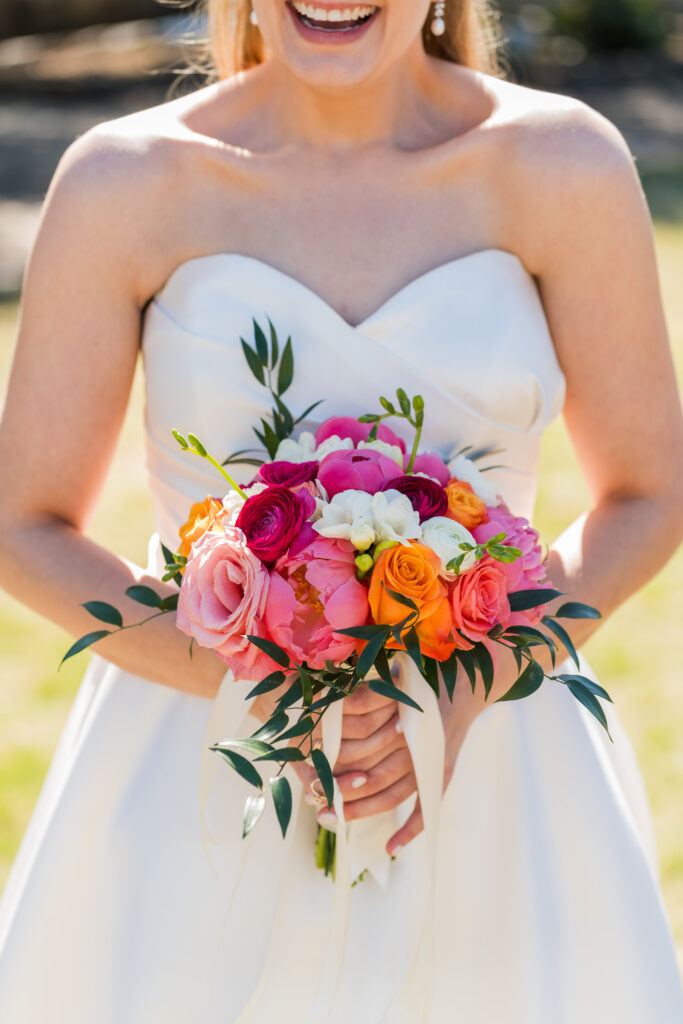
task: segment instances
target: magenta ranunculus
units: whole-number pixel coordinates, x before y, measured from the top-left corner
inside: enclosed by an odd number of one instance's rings
[[[423,473],[438,480],[444,486],[448,483],[452,476],[446,464],[436,452],[426,452],[417,455],[411,472],[416,473]]]
[[[360,441],[366,441],[369,433],[374,424],[370,423],[360,423],[352,417],[339,416],[326,419],[319,427],[315,435],[317,446],[330,437],[337,436],[343,439],[350,438],[356,447]],[[399,447],[404,454],[406,450],[405,442],[393,431],[382,422],[378,426],[377,439]]]
[[[325,489],[330,498],[342,491],[351,489],[374,493],[385,488],[391,480],[401,476],[401,469],[395,461],[373,449],[358,450],[340,450],[332,452],[323,458],[318,469],[318,480]]]
[[[294,463],[281,460],[267,463],[260,467],[257,478],[271,485],[279,485],[290,488],[312,481],[316,478],[318,467],[318,462],[314,461],[299,463]]]
[[[334,630],[365,624],[369,613],[367,590],[356,578],[355,551],[349,541],[321,537],[315,533],[313,540],[294,555],[290,553],[279,559],[272,571],[268,601],[265,610],[265,623],[270,637],[286,651],[294,661],[305,662],[313,669],[323,668],[327,659],[339,663],[357,651],[357,641],[350,637],[337,634]]]
[[[207,532],[193,544],[185,570],[179,594],[176,623],[181,630],[194,638],[202,646],[214,649],[238,677],[258,680],[279,667],[246,638],[247,634],[265,636],[263,617],[269,590],[270,576],[257,556],[250,551],[241,530],[229,526],[220,532]]]
[[[485,557],[467,572],[459,575],[450,587],[450,599],[456,628],[469,639],[475,642],[483,641],[490,629],[499,624],[506,624],[510,617],[510,608],[507,593],[507,578],[502,564]]]
[[[305,489],[294,492],[281,485],[275,485],[247,498],[234,524],[244,532],[247,544],[253,553],[266,563],[271,563],[285,553],[302,528],[306,520],[315,508],[315,500]]]
[[[430,477],[426,477],[410,475],[402,475],[382,486],[382,490],[394,489],[408,497],[414,509],[418,512],[421,522],[434,517],[445,515],[448,508],[448,500],[447,495],[443,487]]]

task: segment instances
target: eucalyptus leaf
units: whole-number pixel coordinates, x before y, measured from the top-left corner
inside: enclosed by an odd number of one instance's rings
[[[263,784],[261,776],[248,759],[233,750],[225,747],[217,748],[213,748],[230,764],[237,773],[253,786],[260,789]]]
[[[554,614],[555,617],[578,619],[582,618],[593,619],[598,619],[602,617],[600,612],[595,608],[581,602],[571,601],[563,604]]]
[[[332,771],[328,760],[322,749],[316,748],[311,752],[311,757],[327,799],[328,808],[332,807],[334,796],[334,783]]]
[[[95,618],[105,623],[119,627],[122,627],[123,623],[122,617],[120,611],[114,606],[105,602],[97,601],[90,601],[83,603],[83,607]]]
[[[446,660],[440,663],[440,668],[441,674],[448,698],[452,703],[457,676],[457,658],[455,652]]]
[[[457,655],[458,659],[464,668],[469,680],[472,692],[473,694],[475,692],[476,684],[476,667],[471,652],[466,650],[458,650]]]
[[[481,674],[485,692],[485,700],[487,700],[490,693],[494,677],[494,668],[492,659],[490,653],[484,644],[477,644],[474,649],[473,656],[478,665]]]
[[[162,611],[176,611],[178,604],[179,594],[172,594],[162,599],[158,607]]]
[[[64,664],[64,662],[105,637],[111,635],[111,631],[107,630],[99,630],[87,634],[78,639],[68,650],[62,659],[59,668]]]
[[[277,394],[282,395],[287,391],[293,381],[294,361],[291,337],[288,337],[287,341],[284,347],[278,370],[277,387]]]
[[[283,837],[286,836],[287,829],[291,818],[292,810],[292,798],[291,787],[287,778],[283,776],[270,779],[270,786],[276,812],[281,829]]]
[[[257,354],[246,342],[243,338],[240,338],[243,351],[251,372],[260,384],[265,385],[265,376],[263,366]]]
[[[258,761],[273,761],[286,763],[289,762],[299,762],[305,760],[305,755],[299,747],[289,746],[277,749],[273,749],[255,759]]]
[[[254,332],[254,336],[256,352],[260,361],[263,366],[267,366],[268,362],[268,344],[263,330],[254,318],[252,318]]]
[[[289,725],[289,719],[287,715],[284,711],[279,711],[274,714],[261,726],[252,734],[251,739],[257,739],[267,741],[276,736]]]
[[[573,695],[598,721],[602,725],[611,741],[612,739],[604,711],[596,696],[581,684],[576,682],[567,682],[568,688]]]
[[[279,344],[276,330],[272,322],[269,317],[267,317],[270,331],[271,352],[270,359],[270,368],[273,369],[277,364],[279,356]]]
[[[594,694],[612,703],[612,699],[607,691],[595,681],[583,675],[567,674],[563,674],[554,678],[566,683],[576,683],[589,690]]]
[[[125,595],[137,603],[149,607],[159,608],[163,598],[155,592],[152,588],[140,584],[136,584],[129,587],[125,590]]]
[[[388,629],[381,633],[377,633],[368,640],[362,652],[358,657],[356,669],[358,676],[363,678],[373,666],[376,658],[379,652],[383,646],[389,633]]]
[[[502,697],[498,698],[497,702],[516,700],[525,698],[531,695],[539,689],[544,679],[544,672],[541,666],[536,662],[532,660],[513,685]]]
[[[564,646],[575,663],[578,669],[580,669],[580,664],[577,652],[571,638],[562,625],[555,621],[554,617],[544,616],[542,620],[544,625],[555,634]]]
[[[253,635],[247,635],[246,638],[264,653],[268,655],[274,662],[284,668],[289,668],[290,664],[290,659],[286,652],[274,642],[267,639]]]
[[[423,710],[419,704],[393,684],[389,684],[380,679],[373,679],[368,684],[369,689],[380,695],[404,704],[417,710],[422,712]]]
[[[258,795],[251,795],[247,797],[245,804],[243,815],[243,825],[242,838],[245,838],[252,830],[262,815],[265,805],[265,797],[262,793]]]
[[[286,678],[284,672],[274,672],[267,676],[250,691],[245,699],[249,699],[272,691],[276,689],[284,683]]]
[[[382,585],[386,592],[395,600],[399,603],[409,608],[414,612],[419,614],[419,608],[412,600],[399,592],[391,589],[382,582]]]
[[[294,425],[296,425],[306,418],[317,406],[321,404],[323,400],[322,399],[313,403],[302,413],[298,416],[294,422]]]
[[[310,715],[306,715],[297,722],[278,737],[281,742],[292,738],[297,738],[312,732],[315,724]]]
[[[424,657],[423,660],[425,671],[425,677],[429,685],[437,697],[439,696],[439,682],[437,662],[436,660],[430,657]]]
[[[523,611],[548,603],[558,596],[561,596],[561,592],[553,589],[547,589],[540,588],[515,591],[508,595],[510,607],[512,611]]]
[[[389,633],[389,627],[383,625],[369,624],[366,625],[340,629],[335,629],[335,634],[345,635],[353,638],[364,639],[369,639],[379,634],[387,637]]]
[[[414,627],[408,629],[403,637],[403,642],[406,650],[420,672],[424,676],[425,674],[424,665],[418,637]]]
[[[230,749],[236,749],[255,756],[261,755],[269,752],[272,748],[269,743],[251,738],[226,738],[211,746],[209,749],[220,752]]]

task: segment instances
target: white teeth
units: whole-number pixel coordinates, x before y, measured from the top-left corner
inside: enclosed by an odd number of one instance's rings
[[[366,5],[343,9],[322,8],[300,2],[300,0],[292,0],[292,5],[297,12],[313,20],[324,22],[331,22],[352,21],[367,17],[375,10],[375,6]]]

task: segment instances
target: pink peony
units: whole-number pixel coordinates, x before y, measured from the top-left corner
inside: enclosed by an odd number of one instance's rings
[[[315,508],[315,500],[306,490],[292,491],[288,488],[280,485],[274,485],[248,498],[242,507],[235,524],[245,533],[247,545],[263,562],[272,563],[286,551],[302,529],[305,521]]]
[[[181,630],[196,639],[200,645],[214,649],[238,677],[260,679],[279,667],[246,638],[246,634],[265,636],[262,620],[269,591],[269,575],[258,558],[246,546],[244,534],[238,528],[227,526],[223,532],[207,532],[193,544],[184,573],[179,595],[176,623]]]
[[[467,572],[457,577],[451,586],[449,594],[453,611],[455,626],[469,639],[475,642],[484,640],[489,630],[498,624],[506,624],[510,617],[510,608],[507,596],[507,577],[502,564],[485,557]]]
[[[350,438],[356,447],[360,441],[366,441],[369,433],[374,424],[370,423],[359,423],[357,419],[345,417],[331,417],[325,420],[316,431],[315,437],[317,446],[330,437],[337,436],[343,439]],[[377,439],[399,447],[404,454],[406,450],[405,442],[388,427],[384,423],[380,423],[378,428]]]
[[[321,461],[318,473],[318,480],[325,489],[330,498],[342,491],[351,489],[374,493],[382,489],[389,481],[402,476],[401,469],[394,460],[372,449],[357,450],[342,450],[331,452]]]
[[[357,651],[357,640],[336,634],[334,630],[365,624],[369,613],[367,590],[355,577],[355,551],[349,541],[325,538],[314,533],[314,539],[304,547],[279,559],[271,574],[270,590],[265,612],[265,623],[270,637],[286,651],[294,661],[305,662],[313,669],[323,668],[326,660],[341,662]]]
[[[421,473],[436,479],[444,486],[448,483],[452,476],[446,464],[436,452],[425,452],[416,456],[411,473],[416,474]],[[408,459],[405,460],[407,465]]]

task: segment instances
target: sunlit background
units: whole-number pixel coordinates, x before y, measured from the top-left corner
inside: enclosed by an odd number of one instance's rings
[[[35,232],[42,200],[59,157],[70,142],[92,124],[164,100],[186,58],[199,59],[201,50],[187,41],[204,29],[192,10],[141,0],[4,0],[0,9],[0,381],[5,381],[10,362],[23,268]],[[541,4],[504,1],[501,6],[511,76],[520,82],[577,96],[608,115],[623,131],[637,160],[654,218],[664,300],[679,378],[683,369],[683,103],[683,0],[555,0]],[[585,648],[586,654],[615,699],[642,766],[655,818],[665,896],[683,964],[683,650],[679,628],[683,603],[683,559],[679,553],[656,578],[612,616]],[[69,641],[65,634],[0,594],[0,888],[4,883],[83,672],[84,660],[69,662],[58,674],[56,669]],[[151,517],[146,491],[141,439],[142,385],[138,374],[125,428],[92,533],[97,540],[144,565]],[[588,498],[562,424],[557,422],[545,436],[536,519],[548,544],[587,504]],[[196,74],[179,83],[183,90],[202,84]]]

